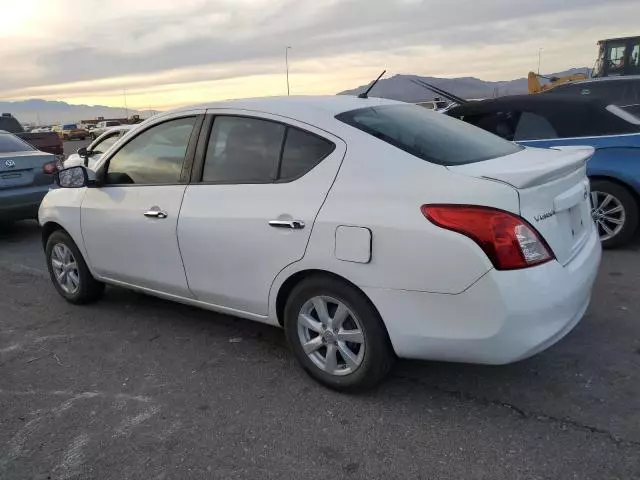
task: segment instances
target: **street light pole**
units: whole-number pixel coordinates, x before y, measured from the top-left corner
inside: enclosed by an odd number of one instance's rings
[[[539,48],[539,52],[538,67],[538,75],[540,75],[540,71],[541,57],[542,48]]]
[[[288,50],[292,48],[290,46],[286,46],[285,51],[285,57],[286,73],[287,93],[288,97],[290,95],[289,76],[288,54]]]

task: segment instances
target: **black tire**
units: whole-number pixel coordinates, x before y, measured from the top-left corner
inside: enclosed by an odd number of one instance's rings
[[[348,283],[329,276],[317,275],[304,280],[293,289],[287,300],[284,313],[284,325],[287,339],[299,363],[310,376],[325,386],[338,391],[360,391],[374,387],[387,375],[393,365],[395,358],[383,321],[375,308],[360,291]],[[364,338],[364,354],[360,364],[353,372],[342,376],[330,374],[318,367],[304,351],[298,332],[298,316],[303,306],[311,299],[319,296],[331,297],[343,303],[358,319]]]
[[[98,300],[103,294],[105,286],[102,282],[95,280],[91,274],[81,253],[75,243],[67,233],[61,230],[56,230],[48,237],[45,249],[45,255],[48,269],[52,283],[60,295],[69,302],[75,304],[87,304]],[[72,292],[65,291],[60,284],[54,272],[52,261],[52,251],[57,244],[62,244],[68,248],[72,253],[77,265],[77,272],[79,280],[79,284],[76,291]]]
[[[625,187],[617,183],[605,180],[591,180],[591,192],[600,192],[611,195],[621,204],[624,209],[625,219],[622,229],[614,236],[608,239],[602,241],[602,247],[606,249],[619,247],[628,243],[633,237],[637,229],[639,216],[638,209],[638,203],[630,191]],[[601,227],[598,227],[600,233],[602,233]]]

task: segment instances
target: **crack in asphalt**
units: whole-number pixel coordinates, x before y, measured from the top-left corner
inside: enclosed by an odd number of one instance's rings
[[[478,396],[472,394],[461,390],[452,390],[428,383],[417,378],[399,375],[394,375],[393,378],[398,380],[410,382],[445,394],[449,396],[473,402],[482,406],[496,406],[510,410],[523,419],[528,420],[535,420],[544,422],[555,423],[565,426],[572,427],[575,429],[605,436],[616,445],[629,446],[640,448],[640,441],[632,440],[619,437],[608,430],[582,423],[576,420],[564,417],[559,417],[542,413],[530,412],[513,404],[501,400]]]

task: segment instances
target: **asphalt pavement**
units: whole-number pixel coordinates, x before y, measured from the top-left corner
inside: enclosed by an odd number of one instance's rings
[[[88,138],[84,140],[63,141],[63,145],[64,155],[68,156],[69,155],[77,152],[78,149],[82,147],[86,147],[93,141]]]
[[[584,320],[559,344],[529,360],[500,367],[400,361],[387,381],[374,391],[357,395],[338,394],[317,385],[298,368],[280,330],[249,321],[203,311],[116,288],[108,288],[104,300],[84,308],[68,304],[57,295],[46,274],[38,226],[33,222],[23,222],[0,232],[0,479],[369,479],[640,479],[640,240],[627,249],[605,253],[592,304]]]

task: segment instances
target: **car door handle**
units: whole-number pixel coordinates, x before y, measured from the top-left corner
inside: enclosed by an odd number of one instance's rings
[[[298,229],[302,229],[305,227],[305,223],[300,220],[269,220],[269,225],[276,228]]]
[[[144,216],[152,218],[163,219],[167,218],[168,215],[167,212],[162,210],[157,207],[151,207],[150,209],[145,212],[144,211]]]

